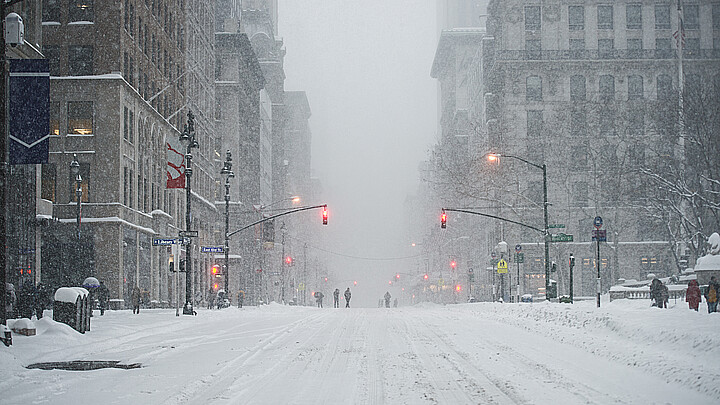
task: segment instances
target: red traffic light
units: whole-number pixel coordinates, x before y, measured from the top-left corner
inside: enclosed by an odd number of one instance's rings
[[[456,291],[459,292],[461,291],[461,285],[457,285],[456,287]]]
[[[328,277],[325,277],[324,280],[326,283],[328,281]]]
[[[354,285],[357,285],[357,281],[354,281]]]
[[[328,213],[327,206],[324,206],[322,212],[322,221],[323,225],[327,225],[328,223]]]
[[[293,263],[293,258],[291,256],[287,256],[286,258],[285,256],[285,263],[287,266],[291,266]]]
[[[451,268],[454,269],[455,269],[457,265],[456,261],[452,260],[450,263]]]
[[[400,280],[398,279],[400,279],[400,274],[396,274],[396,279]]]
[[[423,278],[425,279],[423,280],[428,280],[429,278],[428,274],[425,274]]]
[[[443,209],[441,216],[441,228],[446,228],[447,215],[445,211]]]

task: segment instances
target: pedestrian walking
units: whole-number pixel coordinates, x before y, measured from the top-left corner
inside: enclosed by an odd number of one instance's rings
[[[692,309],[698,312],[699,304],[701,301],[701,292],[697,280],[690,280],[687,290],[686,295],[686,301],[689,305],[689,309]]]
[[[339,296],[340,294],[339,289],[336,288],[333,293],[334,303],[334,308],[339,308]]]
[[[345,291],[344,293],[344,297],[346,301],[345,309],[350,307],[349,303],[351,298],[351,294],[349,286]]]
[[[718,298],[719,293],[720,295],[720,286],[717,281],[715,276],[712,276],[708,285],[705,295],[706,300],[708,307],[708,313],[717,312]]]
[[[396,297],[393,302],[393,307],[396,308],[398,307],[398,300]]]
[[[210,286],[207,298],[207,309],[212,309],[214,305],[215,299],[215,293],[213,288],[211,287]]]
[[[650,290],[650,297],[652,302],[652,306],[655,306],[662,309],[662,288],[663,282],[656,277],[651,281]]]
[[[384,296],[385,304],[386,309],[387,308],[390,308],[390,304],[391,296],[389,292],[387,290]]]
[[[323,308],[323,302],[324,294],[321,292],[316,292],[315,291],[314,296],[316,299],[317,307],[319,308]]]
[[[139,314],[140,307],[141,301],[141,291],[138,285],[135,285],[132,291],[131,298],[132,303],[133,307],[133,314]]]
[[[98,303],[101,315],[102,316],[108,307],[109,297],[109,291],[107,287],[104,283],[104,281],[100,281],[98,288],[97,286]]]
[[[661,285],[660,295],[661,301],[660,300],[661,306],[659,307],[664,308],[668,308],[669,295],[669,291],[667,286],[664,284]]]
[[[238,308],[242,308],[243,307],[245,292],[244,294],[244,290],[239,290],[237,296]]]

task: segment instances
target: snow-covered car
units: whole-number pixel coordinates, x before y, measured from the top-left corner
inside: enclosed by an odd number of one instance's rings
[[[525,294],[521,296],[521,302],[533,302],[533,298],[531,294]]]

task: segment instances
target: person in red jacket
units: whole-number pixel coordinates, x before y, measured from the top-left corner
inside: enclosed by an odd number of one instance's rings
[[[701,301],[701,292],[697,280],[690,280],[687,290],[686,295],[686,300],[689,304],[689,308],[698,311],[699,305]]]

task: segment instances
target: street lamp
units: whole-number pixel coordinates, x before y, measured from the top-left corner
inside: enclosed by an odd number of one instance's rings
[[[225,288],[226,294],[229,294],[229,213],[230,191],[230,178],[234,178],[234,174],[232,170],[232,159],[230,150],[227,150],[226,155],[226,159],[220,174],[225,176],[225,243],[224,247],[225,263]]]
[[[186,233],[187,239],[184,237],[186,248],[186,261],[185,265],[186,277],[186,302],[183,308],[183,315],[194,315],[192,300],[192,238],[190,237],[191,219],[191,204],[192,148],[198,148],[199,146],[195,138],[194,119],[194,114],[189,110],[187,114],[188,119],[181,134],[179,139],[182,144],[186,145],[185,165],[186,187]]]
[[[543,198],[544,230],[545,280],[545,289],[546,299],[549,299],[548,294],[550,290],[550,269],[549,256],[550,240],[551,240],[548,229],[548,209],[547,186],[547,173],[546,164],[539,165],[517,156],[494,153],[489,153],[487,157],[489,161],[493,162],[497,160],[501,157],[511,158],[519,160],[529,165],[542,170],[543,178]]]
[[[70,164],[70,173],[74,176],[75,180],[76,208],[76,236],[78,240],[80,237],[81,215],[81,206],[82,190],[81,186],[82,178],[80,174],[80,165],[77,159],[77,154],[73,154],[73,159]]]

